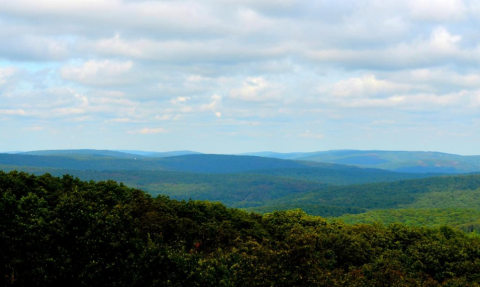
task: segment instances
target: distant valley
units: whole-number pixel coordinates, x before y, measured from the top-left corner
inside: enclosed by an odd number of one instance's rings
[[[467,173],[477,172],[477,156],[463,156],[431,152],[341,151],[284,154],[267,152],[242,155],[203,154],[191,151],[160,152],[96,150],[58,150],[6,153],[0,154],[0,171],[22,171],[39,175],[49,173],[55,176],[72,175],[84,180],[104,181],[112,180],[147,191],[154,196],[166,195],[173,199],[218,201],[231,207],[241,208],[262,213],[299,208],[310,214],[333,218],[339,216],[343,220],[354,223],[375,221],[386,222],[402,221],[428,225],[440,224],[434,218],[443,218],[447,214],[465,210],[454,225],[459,226],[472,223],[467,211],[480,212],[480,175]],[[444,214],[439,217],[431,216],[429,220],[411,219],[416,214],[410,210],[421,210],[419,217],[428,214]],[[467,175],[457,175],[463,172]]]

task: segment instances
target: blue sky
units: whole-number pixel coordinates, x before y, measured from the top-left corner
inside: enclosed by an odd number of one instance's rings
[[[0,0],[0,151],[84,148],[109,149],[136,149],[162,151],[187,149],[215,153],[234,153],[269,150],[283,152],[340,149],[428,150],[464,154],[480,154],[480,5],[478,1],[444,0],[370,0],[354,1],[240,0],[152,1],[130,0]]]

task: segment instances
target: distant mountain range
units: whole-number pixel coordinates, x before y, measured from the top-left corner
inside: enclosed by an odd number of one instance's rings
[[[138,150],[119,150],[119,152],[131,154],[144,156],[147,157],[156,157],[160,158],[165,157],[180,156],[184,155],[197,154],[202,154],[198,152],[185,150],[181,151],[160,152],[136,151]]]
[[[238,156],[251,156],[275,159],[302,161],[316,163],[325,163],[347,165],[388,170],[392,171],[410,173],[433,173],[452,174],[480,172],[480,156],[466,156],[437,152],[409,151],[386,151],[372,150],[368,151],[354,150],[334,150],[330,151],[308,152],[281,153],[266,151],[241,154]],[[74,150],[51,150],[20,152],[8,152],[8,154],[48,156],[58,156],[81,159],[90,158],[115,158],[128,159],[165,158],[192,155],[202,155],[198,152],[185,150],[180,151],[158,152],[134,150],[105,150],[83,149],[76,149]]]
[[[334,150],[330,151],[299,153],[281,153],[269,152],[249,153],[245,155],[259,156],[272,158],[287,159],[339,164],[352,165],[364,167],[371,167],[395,171],[413,173],[467,173],[480,171],[480,156],[465,156],[436,152],[410,151],[383,151],[373,150],[369,151],[351,150]]]
[[[139,151],[135,150],[106,150],[84,149],[74,149],[70,150],[44,150],[24,152],[6,152],[12,154],[30,155],[51,156],[64,156],[81,158],[90,157],[104,157],[127,158],[134,158],[145,157],[158,158],[176,156],[186,155],[193,154],[201,154],[193,151],[182,151],[160,152]]]
[[[17,170],[38,174],[48,173],[59,176],[66,174],[77,176],[84,180],[113,180],[146,190],[153,194],[165,194],[177,199],[202,199],[220,201],[230,206],[240,207],[263,206],[267,201],[294,194],[298,195],[323,189],[328,185],[340,186],[378,182],[387,182],[436,176],[436,174],[425,174],[403,173],[370,168],[363,168],[345,165],[252,156],[228,155],[194,154],[165,157],[159,157],[104,150],[69,150],[65,151],[42,151],[14,154],[0,154],[0,170],[7,171]],[[328,214],[342,214],[346,212],[360,212],[364,210],[351,207],[337,207]]]
[[[47,173],[57,176],[68,174],[87,180],[103,181],[112,180],[137,188],[144,189],[154,196],[166,195],[174,199],[220,201],[228,206],[261,212],[300,208],[310,214],[332,217],[344,215],[341,219],[350,222],[368,222],[376,220],[386,223],[400,221],[418,225],[426,223],[431,225],[447,223],[466,231],[480,225],[470,214],[480,213],[480,174],[475,174],[480,172],[480,156],[464,156],[435,152],[375,151],[342,150],[305,153],[285,153],[265,152],[237,155],[202,154],[194,151],[152,152],[147,151],[78,149],[74,150],[51,150],[24,152],[0,153],[0,171],[23,171],[39,175]],[[472,173],[464,176],[458,173]]]

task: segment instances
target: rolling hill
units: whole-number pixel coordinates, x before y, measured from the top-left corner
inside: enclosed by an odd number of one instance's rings
[[[331,170],[314,169],[317,174],[325,174],[316,180],[308,180],[258,173],[211,174],[201,173],[177,172],[161,170],[116,170],[106,171],[84,170],[73,170],[54,168],[8,166],[0,165],[0,170],[9,171],[18,170],[40,175],[47,173],[57,176],[68,174],[78,177],[83,180],[114,180],[135,187],[144,189],[153,195],[164,194],[176,199],[193,199],[219,201],[229,206],[236,207],[248,207],[265,205],[271,200],[294,194],[298,196],[304,193],[326,188],[328,184],[355,182],[369,180],[381,180],[376,173],[371,174],[359,173],[355,177],[353,172],[343,175],[336,170],[330,175]],[[341,215],[347,213],[357,213],[366,211],[366,209],[358,208],[345,208],[334,208],[323,215]],[[325,212],[327,207],[318,205],[304,210],[313,213],[320,208]],[[301,169],[297,172],[302,174]],[[312,168],[308,168],[309,173]],[[284,205],[281,209],[285,209]]]
[[[72,150],[67,152],[63,151],[44,151],[34,154],[0,154],[0,171],[20,170],[40,175],[46,173],[61,176],[68,173],[84,180],[114,180],[134,187],[143,189],[154,195],[167,195],[174,199],[189,199],[219,201],[231,207],[246,208],[251,211],[264,212],[300,208],[310,214],[333,217],[348,214],[363,214],[357,218],[374,218],[373,212],[392,212],[392,218],[399,214],[389,210],[407,209],[438,210],[453,209],[480,210],[480,175],[454,176],[438,176],[438,174],[404,173],[372,168],[364,168],[348,165],[301,160],[290,160],[252,156],[194,154],[157,158],[112,151]],[[349,155],[351,151],[340,153]]]
[[[265,205],[272,201],[291,196],[300,198],[304,194],[324,189],[329,185],[347,185],[374,182],[392,181],[428,177],[433,175],[399,173],[376,169],[368,169],[343,165],[287,160],[249,156],[213,155],[198,154],[160,158],[149,158],[145,157],[131,158],[119,157],[129,154],[117,152],[94,151],[98,156],[78,156],[79,152],[75,150],[70,152],[57,155],[57,151],[41,152],[37,155],[13,154],[0,154],[0,169],[5,171],[18,170],[40,175],[46,173],[58,176],[69,174],[76,176],[83,180],[113,180],[135,187],[144,189],[154,195],[163,194],[176,199],[193,199],[219,201],[229,206],[245,208]],[[331,216],[368,211],[364,208],[331,206],[316,202],[315,206],[309,205],[305,210],[312,213],[320,212]],[[82,150],[83,154],[87,155],[90,151]]]
[[[137,155],[123,152],[106,150],[82,149],[78,149],[76,150],[40,150],[38,151],[20,152],[16,154],[21,155],[26,155],[49,156],[58,156],[78,158],[100,157],[104,157],[109,158],[107,157],[118,158],[125,158],[134,159],[140,157],[140,155]]]
[[[448,226],[468,232],[473,232],[480,233],[480,209],[464,208],[432,208],[426,209],[410,208],[407,209],[376,210],[358,214],[348,214],[335,218],[334,221],[339,220],[349,224],[379,223],[387,225],[396,223],[400,223],[412,226],[423,226],[436,228],[444,226]]]
[[[241,165],[240,161],[244,161],[244,157],[257,157],[281,160],[291,160],[309,162],[314,166],[321,163],[326,164],[326,163],[343,165],[351,165],[361,167],[381,169],[398,172],[411,173],[432,173],[453,174],[477,172],[480,171],[480,156],[465,156],[436,152],[410,151],[385,151],[373,150],[369,151],[353,150],[333,150],[331,151],[282,153],[270,152],[259,152],[242,154],[237,156],[239,159],[232,161],[233,165]],[[16,154],[24,155],[59,156],[80,159],[91,158],[152,159],[158,159],[183,156],[218,156],[212,159],[213,163],[222,165],[222,161],[218,157],[230,157],[234,155],[211,155],[190,151],[153,152],[129,150],[112,151],[108,150],[101,150],[83,149],[81,150],[57,150],[22,152]],[[193,162],[187,165],[191,168],[189,171],[198,172],[199,170],[191,166],[203,158],[192,158],[187,159]],[[166,169],[174,169],[176,161],[181,163],[182,159],[175,159],[170,162],[171,166]],[[265,169],[263,162],[258,161],[253,163],[263,165],[259,168],[252,169]],[[227,172],[239,172],[238,167],[236,170]],[[222,172],[222,169],[210,172]],[[176,170],[185,170],[182,168],[176,168]],[[211,167],[206,169],[212,170],[215,168]],[[271,168],[277,168],[276,164]]]
[[[82,180],[106,181],[111,180],[130,186],[143,189],[154,196],[166,195],[174,199],[185,200],[193,199],[200,200],[219,201],[229,206],[236,207],[246,207],[260,205],[270,200],[279,198],[287,195],[304,193],[310,191],[325,188],[327,185],[316,182],[284,178],[258,174],[207,174],[165,171],[147,171],[143,170],[129,171],[115,171],[71,170],[36,168],[27,168],[0,166],[0,170],[7,171],[17,170],[39,175],[47,173],[56,176],[67,174],[77,177]]]
[[[301,194],[298,196],[288,196],[267,202],[264,206],[255,207],[255,211],[263,212],[263,210],[300,208],[310,210],[310,214],[320,215],[311,205],[331,206],[336,207],[351,207],[360,208],[366,210],[377,210],[411,208],[429,209],[430,208],[467,208],[480,210],[480,175],[462,175],[460,176],[447,176],[431,178],[407,180],[393,182],[373,183],[360,185],[340,186],[330,186],[324,189]]]
[[[201,154],[201,153],[193,151],[184,150],[180,151],[159,152],[140,151],[136,150],[117,150],[120,152],[126,153],[148,157],[160,157],[158,158],[166,157],[177,156],[195,154]]]
[[[275,158],[279,158],[300,160],[316,162],[352,165],[364,167],[369,167],[401,172],[414,173],[441,173],[448,174],[477,172],[480,171],[480,156],[465,156],[436,152],[412,151],[388,151],[372,150],[368,151],[356,150],[334,150],[328,151],[302,153],[276,153],[272,152],[250,153],[254,155]]]
[[[68,152],[62,151],[56,151],[34,152],[34,154],[0,154],[0,165],[49,168],[57,168],[71,170],[163,170],[202,173],[226,173],[251,172],[281,176],[292,178],[320,181],[324,181],[329,176],[336,177],[335,182],[341,184],[343,179],[350,178],[356,178],[353,183],[385,181],[434,176],[434,174],[428,175],[419,175],[386,171],[378,169],[353,167],[345,165],[305,161],[298,161],[250,156],[194,154],[159,158],[153,158],[134,155],[119,152],[103,151],[97,151],[93,153],[89,150],[73,150]],[[351,184],[352,180],[346,180],[346,184]]]
[[[268,158],[242,156],[220,155],[188,155],[160,158],[124,158],[108,156],[84,157],[77,157],[74,152],[70,156],[60,155],[35,155],[13,154],[0,154],[0,164],[5,165],[53,168],[59,168],[73,170],[163,170],[193,172],[210,173],[230,173],[277,168],[302,168],[309,165],[300,162]]]

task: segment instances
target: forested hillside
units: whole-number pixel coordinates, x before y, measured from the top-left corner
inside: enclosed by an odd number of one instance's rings
[[[275,175],[292,178],[344,185],[345,184],[400,180],[404,179],[421,178],[436,176],[433,174],[422,174],[402,173],[370,168],[361,168],[338,164],[289,160],[251,156],[195,154],[165,157],[149,157],[118,152],[104,151],[73,150],[71,151],[50,151],[34,152],[30,154],[0,154],[0,167],[12,166],[16,168],[34,168],[72,170],[94,170],[98,171],[119,170],[137,171],[142,170],[162,170],[197,173],[258,173]]]
[[[67,174],[73,175],[83,180],[93,180],[97,181],[108,180],[114,180],[128,185],[132,187],[140,188],[155,196],[160,194],[169,196],[174,199],[190,199],[219,201],[229,206],[245,207],[265,204],[268,200],[279,198],[291,194],[297,194],[325,188],[326,185],[318,182],[291,179],[260,174],[246,174],[242,173],[232,174],[207,174],[165,171],[91,171],[36,168],[3,167],[3,170],[20,170],[40,175],[47,172],[53,175],[60,176]]]
[[[84,182],[69,176],[58,178],[47,175],[38,177],[18,172],[7,173],[0,172],[0,273],[3,286],[394,286],[479,286],[480,275],[480,240],[446,227],[435,229],[415,228],[397,224],[386,227],[378,225],[345,225],[341,223],[330,223],[319,217],[309,216],[299,211],[277,212],[263,215],[227,208],[221,204],[198,201],[176,201],[163,196],[154,198],[140,190],[129,188],[111,181],[101,182]]]
[[[56,151],[40,152],[49,156],[17,155],[0,155],[0,171],[20,170],[40,175],[47,172],[57,176],[71,174],[83,180],[114,180],[146,191],[153,195],[167,195],[174,199],[219,201],[230,207],[242,208],[261,213],[300,208],[309,214],[327,217],[335,217],[347,214],[358,214],[372,211],[396,209],[470,209],[479,210],[480,202],[480,175],[454,176],[440,176],[433,174],[413,174],[392,172],[378,169],[362,168],[337,164],[273,159],[252,156],[190,155],[162,158],[127,158],[120,152],[81,150],[75,150],[61,154]],[[388,220],[379,219],[375,221],[388,223],[397,221],[415,225],[438,226],[433,216],[421,217],[407,221],[398,213],[391,213]],[[455,222],[444,222],[453,227],[476,225],[465,217],[456,217]],[[371,219],[370,213],[366,213],[365,218]],[[347,222],[353,222],[357,219],[346,219]],[[4,165],[15,163],[20,165]]]
[[[25,155],[59,156],[75,157],[79,158],[80,157],[107,157],[130,158],[139,158],[143,157],[150,158],[158,158],[176,156],[194,154],[199,154],[201,153],[190,151],[183,151],[161,152],[153,152],[130,150],[122,150],[118,151],[106,150],[84,149],[74,149],[72,150],[44,150],[25,152],[16,152],[16,154]]]
[[[20,152],[15,154],[22,155],[26,155],[49,156],[58,156],[78,158],[87,158],[104,157],[123,158],[127,158],[134,159],[137,157],[142,157],[139,155],[131,154],[122,152],[106,150],[81,149],[80,149],[74,150],[45,150],[25,152]]]
[[[465,208],[432,208],[428,209],[422,208],[379,210],[358,214],[346,214],[335,219],[336,220],[341,220],[348,224],[367,223],[380,223],[384,224],[403,223],[412,226],[441,227],[446,225],[470,233],[480,234],[480,210],[477,206],[477,209]]]
[[[405,151],[383,151],[373,150],[369,151],[349,150],[338,150],[334,151],[319,152],[315,154],[308,154],[304,157],[296,158],[303,160],[353,165],[368,167],[372,167],[402,172],[425,173],[464,173],[480,171],[480,156],[464,156],[437,152]]]
[[[268,169],[255,171],[255,173],[262,174],[267,174],[281,177],[285,177],[295,179],[300,179],[314,181],[335,185],[348,185],[369,183],[382,182],[389,182],[402,180],[424,178],[440,176],[440,174],[405,173],[395,172],[378,169],[368,168],[361,168],[350,166],[329,164],[322,166],[318,166],[307,168],[286,168]]]
[[[151,158],[143,157],[133,158],[113,156],[95,156],[91,155],[83,157],[75,153],[70,154],[46,155],[0,154],[0,164],[4,165],[49,168],[58,168],[72,170],[163,170],[189,172],[210,173],[231,173],[251,171],[267,169],[288,168],[305,168],[318,165],[323,166],[322,164],[277,159],[246,156],[216,155],[187,155],[159,158]]]
[[[480,171],[480,156],[466,156],[437,152],[413,151],[394,151],[372,150],[331,150],[325,151],[301,153],[280,153],[270,152],[250,153],[247,155],[252,155],[275,158],[300,160],[316,162],[342,164],[377,168],[402,172],[421,173],[461,173],[476,172]]]
[[[361,185],[341,186],[331,186],[325,189],[315,191],[303,194],[300,196],[287,196],[277,200],[269,202],[269,205],[278,204],[324,204],[338,206],[349,206],[370,209],[382,209],[405,208],[413,207],[420,208],[480,208],[480,175],[464,175],[460,176],[449,176],[421,179],[408,180],[386,183],[374,183]]]

